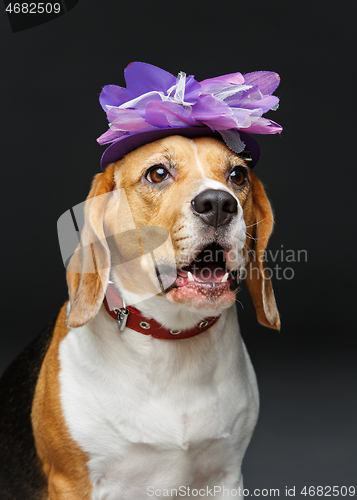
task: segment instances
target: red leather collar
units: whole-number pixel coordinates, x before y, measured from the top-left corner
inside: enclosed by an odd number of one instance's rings
[[[186,339],[197,335],[204,332],[216,323],[220,316],[206,318],[192,328],[183,330],[171,330],[164,327],[153,319],[148,319],[144,316],[136,309],[130,306],[125,308],[125,313],[124,325],[136,331],[146,335],[150,335],[156,338],[172,340]],[[123,302],[116,289],[112,284],[108,284],[104,301],[104,305],[107,311],[114,319],[118,320],[118,324],[120,325],[121,314],[124,312]]]

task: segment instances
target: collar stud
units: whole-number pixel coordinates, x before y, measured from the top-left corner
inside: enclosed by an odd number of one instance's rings
[[[209,321],[205,320],[201,322],[200,321],[199,328],[204,328],[208,325]]]
[[[177,335],[181,333],[181,330],[170,330],[170,333],[173,335]]]

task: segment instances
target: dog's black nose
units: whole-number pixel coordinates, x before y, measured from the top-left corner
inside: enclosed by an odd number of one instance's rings
[[[193,199],[191,203],[195,214],[201,217],[204,222],[217,228],[228,223],[232,218],[233,216],[237,214],[238,208],[237,202],[234,197],[227,192],[222,190],[209,189],[202,192]]]

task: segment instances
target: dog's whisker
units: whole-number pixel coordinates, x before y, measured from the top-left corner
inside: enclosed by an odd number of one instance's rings
[[[255,225],[257,225],[265,220],[267,220],[267,217],[266,217],[262,219],[258,221],[257,221],[254,223],[250,225],[245,226],[247,227],[251,227]]]
[[[250,239],[254,241],[256,241],[256,238],[251,235],[251,234],[246,231],[246,236]]]
[[[246,235],[248,238],[253,240],[256,241],[266,238],[267,235],[268,237],[268,234],[263,235],[260,237],[255,237],[250,234],[251,233],[246,232]]]
[[[236,298],[235,302],[239,304],[244,311],[244,306],[242,302]]]

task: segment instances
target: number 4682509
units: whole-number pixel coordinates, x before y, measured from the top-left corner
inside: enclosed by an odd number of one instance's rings
[[[53,13],[58,14],[61,12],[61,3],[49,3],[39,2],[37,3],[33,2],[31,3],[9,3],[6,7],[5,11],[11,14],[45,14],[43,13],[49,14]]]
[[[339,496],[343,497],[350,496],[355,496],[356,491],[354,486],[322,486],[311,486],[309,487],[305,486],[299,494],[310,497],[313,496],[335,497]]]

